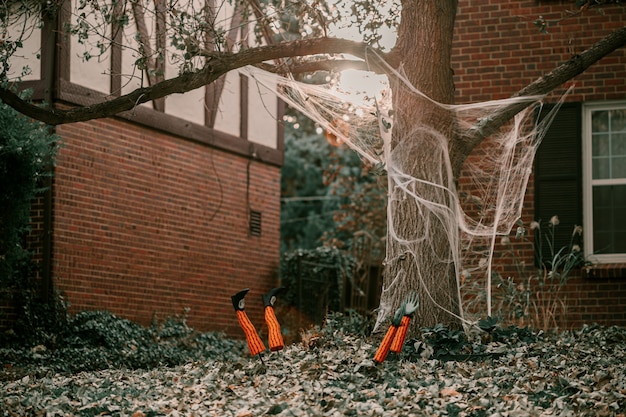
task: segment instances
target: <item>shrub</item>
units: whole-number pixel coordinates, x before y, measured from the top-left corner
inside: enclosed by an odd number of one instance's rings
[[[36,266],[31,259],[31,254],[24,244],[30,228],[30,213],[32,200],[43,190],[44,179],[51,175],[51,169],[58,146],[57,139],[45,125],[31,121],[3,103],[0,103],[0,269],[0,285],[4,290],[4,297],[13,297],[13,303],[18,306],[18,328],[16,333],[28,338],[36,338],[41,336],[42,326],[53,325],[54,319],[63,316],[63,309],[59,310],[58,300],[51,296],[51,305],[43,305],[38,298],[39,292],[35,287]]]
[[[3,103],[0,103],[0,191],[0,205],[1,209],[0,214],[0,278],[2,285],[14,285],[23,281],[25,274],[30,274],[32,270],[29,260],[29,254],[23,246],[25,235],[29,231],[31,201],[41,189],[42,179],[50,173],[50,167],[57,149],[55,136],[51,134],[45,125],[33,122]]]
[[[0,349],[0,357],[5,368],[4,373],[0,372],[0,380],[4,378],[15,378],[15,373],[36,374],[41,370],[65,373],[72,373],[113,368],[140,369],[152,369],[159,366],[175,366],[195,361],[218,360],[237,360],[243,355],[245,346],[242,341],[227,339],[222,333],[200,333],[187,326],[184,318],[170,318],[161,323],[154,323],[148,327],[144,327],[106,311],[83,311],[68,320],[65,327],[54,337],[57,343],[53,346],[38,345],[33,347],[29,345],[15,345]]]
[[[580,248],[581,226],[574,226],[569,243],[561,247],[557,247],[555,236],[559,221],[557,216],[553,216],[548,222],[531,222],[528,228],[534,233],[535,265],[527,265],[507,237],[502,239],[505,250],[500,257],[511,259],[515,270],[514,276],[504,276],[495,270],[492,274],[493,302],[493,314],[504,323],[521,327],[528,326],[538,330],[554,330],[558,328],[558,321],[566,318],[567,302],[563,294],[563,289],[573,271],[587,263]],[[486,299],[485,283],[482,279],[475,280],[469,277],[461,290],[470,295],[466,307],[473,313],[479,311]],[[519,221],[515,239],[527,240],[527,228]]]

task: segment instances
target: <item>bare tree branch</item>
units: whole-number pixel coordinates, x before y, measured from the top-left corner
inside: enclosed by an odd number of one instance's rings
[[[0,99],[23,114],[51,125],[56,125],[112,116],[121,112],[129,110],[140,104],[176,93],[184,93],[211,83],[228,72],[249,65],[257,65],[269,70],[280,71],[278,67],[271,66],[266,62],[283,58],[319,55],[347,54],[362,59],[370,59],[369,65],[364,61],[331,59],[308,63],[297,63],[289,70],[301,73],[306,71],[355,68],[376,71],[375,62],[371,62],[372,48],[363,43],[343,39],[329,38],[315,38],[246,49],[235,53],[214,51],[204,51],[203,55],[207,58],[207,63],[202,69],[159,82],[148,87],[140,88],[126,95],[93,105],[65,110],[40,107],[24,100],[10,89],[0,89]],[[518,92],[514,96],[524,96],[545,94],[562,84],[580,74],[603,57],[626,44],[626,27],[613,32],[582,53],[576,56]],[[463,149],[458,153],[466,155],[485,138],[494,133],[504,124],[529,104],[519,103],[503,108],[491,117],[478,123],[463,140]],[[400,58],[393,52],[374,51],[392,67],[396,67]]]
[[[122,96],[90,106],[73,108],[65,110],[40,107],[25,100],[9,89],[0,89],[0,99],[21,113],[50,125],[56,125],[112,116],[121,112],[129,110],[140,104],[172,94],[188,92],[213,82],[223,75],[232,70],[281,58],[322,54],[337,54],[346,53],[359,57],[364,57],[371,48],[363,43],[343,39],[325,38],[296,41],[247,49],[234,53],[227,52],[205,51],[207,62],[203,68],[194,72],[183,74],[147,87],[140,88]],[[382,52],[377,52],[381,57],[386,55]]]
[[[291,62],[288,66],[288,71],[293,74],[301,74],[310,73],[318,71],[331,71],[336,72],[350,69],[355,70],[369,71],[379,74],[385,74],[384,68],[375,62],[367,62],[362,60],[346,59],[324,59],[316,61]],[[283,73],[286,68],[264,63],[257,66],[260,68],[270,72],[279,73]],[[390,59],[385,62],[391,64]],[[391,54],[388,58],[392,58]]]

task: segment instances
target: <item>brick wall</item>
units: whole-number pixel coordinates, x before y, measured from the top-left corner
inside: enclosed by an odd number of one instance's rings
[[[614,30],[623,27],[626,21],[626,5],[605,6],[603,14],[591,9],[577,16],[553,23],[547,27],[548,34],[542,34],[533,22],[541,16],[548,21],[556,21],[575,8],[573,0],[527,1],[484,0],[480,1],[460,0],[455,27],[455,39],[453,47],[453,66],[455,77],[457,102],[474,102],[507,97],[587,48]],[[568,101],[582,101],[623,99],[626,88],[626,53],[622,47],[575,79],[576,88],[572,95],[568,97]]]
[[[604,325],[615,325],[626,326],[626,276],[622,275],[615,277],[598,277],[594,278],[586,277],[584,271],[578,271],[567,283],[562,291],[567,307],[567,319],[561,318],[562,327],[570,327],[575,328],[580,327],[584,324],[596,323]]]
[[[54,284],[71,304],[71,312],[95,309],[105,309],[142,324],[149,324],[155,315],[160,319],[181,314],[189,307],[188,323],[197,330],[239,331],[229,296],[241,289],[250,286],[247,308],[253,322],[262,323],[262,306],[260,295],[276,283],[279,258],[279,217],[280,169],[116,119],[104,119],[90,122],[59,126],[57,132],[62,138],[63,146],[58,155],[54,191],[54,223],[53,274]],[[262,236],[250,236],[248,230],[248,208],[262,212]]]
[[[570,18],[560,20],[575,7],[572,0],[538,1],[521,1],[485,0],[478,2],[460,0],[456,23],[453,56],[457,104],[509,97],[528,84],[584,50],[615,29],[623,27],[626,23],[626,6],[606,6],[602,14],[592,9]],[[568,307],[567,317],[559,320],[561,327],[579,327],[585,323],[593,323],[626,325],[626,276],[622,274],[605,274],[600,277],[577,271],[562,292]],[[549,97],[547,101],[555,101],[570,85],[575,84],[575,88],[565,101],[579,102],[626,99],[626,48],[621,48],[608,56]],[[527,224],[534,219],[534,188],[532,176],[524,200],[523,221]],[[499,245],[495,253],[500,254],[496,268],[506,276],[516,274],[512,259],[504,254],[507,250]],[[516,250],[529,266],[534,263],[532,243],[520,243],[511,238]],[[548,34],[542,34],[533,22],[541,16],[554,24],[547,25]],[[480,158],[481,152],[488,151],[489,143],[485,141],[469,158]],[[461,188],[465,180],[461,178]]]

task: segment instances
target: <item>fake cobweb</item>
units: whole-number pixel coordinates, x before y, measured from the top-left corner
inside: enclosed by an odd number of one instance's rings
[[[438,277],[431,277],[434,264],[447,264],[453,268],[459,290],[453,297],[458,297],[458,305],[463,306],[460,282],[469,274],[484,279],[487,298],[486,311],[476,313],[479,317],[491,316],[491,281],[494,246],[501,236],[508,236],[521,215],[524,197],[536,150],[556,108],[538,123],[536,118],[543,97],[520,97],[472,104],[448,105],[435,102],[416,89],[402,73],[387,66],[387,77],[391,84],[405,89],[445,111],[453,113],[457,125],[450,135],[459,137],[491,117],[496,111],[515,102],[524,102],[529,105],[500,131],[489,137],[488,144],[478,157],[465,160],[460,187],[454,180],[448,146],[450,133],[445,134],[430,126],[415,126],[411,131],[411,137],[392,139],[394,120],[391,91],[387,88],[374,97],[365,97],[352,89],[341,88],[334,84],[316,85],[300,82],[248,66],[243,71],[260,85],[275,93],[290,106],[298,110],[321,126],[337,143],[344,143],[360,155],[364,161],[387,173],[388,181],[387,244],[386,263],[399,257],[414,264],[410,268],[395,270],[394,277],[385,277],[376,327],[391,317],[404,292],[420,288],[422,299],[427,296],[430,305],[460,319],[467,325],[474,324],[462,310],[450,311],[436,298]],[[412,212],[419,216],[418,222],[434,222],[446,235],[449,255],[443,257],[435,248],[429,253],[432,237],[428,227],[411,230],[399,230],[393,202],[407,202],[414,205]],[[416,158],[438,158],[438,171],[417,175],[409,173],[407,167],[414,166]],[[426,136],[430,137],[428,152],[420,152],[415,137]]]

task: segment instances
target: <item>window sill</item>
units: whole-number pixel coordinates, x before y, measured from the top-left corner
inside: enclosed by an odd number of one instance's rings
[[[626,263],[608,263],[604,264],[597,264],[586,266],[582,268],[582,274],[583,278],[591,279],[604,278],[626,278]]]

